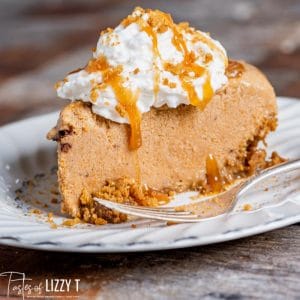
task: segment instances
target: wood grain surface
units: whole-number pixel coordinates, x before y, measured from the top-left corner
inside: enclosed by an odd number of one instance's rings
[[[86,1],[38,0],[2,0],[0,7],[0,124],[55,110],[63,106],[65,102],[56,98],[53,85],[69,71],[85,64],[98,38],[99,32],[107,26],[114,26],[137,5],[144,7],[157,8],[170,12],[176,21],[188,21],[194,26],[204,31],[208,31],[225,46],[230,57],[245,60],[256,65],[264,71],[272,83],[278,95],[300,97],[300,2],[296,0],[199,0],[141,1],[133,0],[92,0]],[[283,229],[235,241],[208,246],[170,251],[124,254],[96,255],[41,252],[0,246],[0,273],[11,271],[23,272],[36,284],[52,278],[80,278],[80,293],[58,293],[64,298],[69,296],[82,299],[261,299],[300,299],[300,232],[298,224]],[[0,278],[0,300],[6,296],[7,284],[4,277]]]

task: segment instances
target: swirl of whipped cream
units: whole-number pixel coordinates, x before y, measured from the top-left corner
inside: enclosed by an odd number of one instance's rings
[[[109,29],[102,33],[99,39],[91,61],[97,63],[98,58],[105,58],[105,66],[86,68],[68,75],[63,81],[58,84],[57,91],[58,97],[91,102],[94,113],[116,122],[123,123],[130,123],[130,119],[114,88],[103,80],[103,71],[106,67],[113,68],[119,68],[119,75],[123,77],[120,85],[136,94],[136,107],[141,114],[149,111],[151,107],[159,107],[166,105],[171,108],[175,108],[181,104],[191,104],[204,108],[216,90],[222,87],[227,81],[225,74],[227,63],[226,51],[218,41],[214,40],[207,34],[189,27],[187,23],[174,24],[170,16],[159,11],[145,10],[137,7],[130,16],[114,29]]]

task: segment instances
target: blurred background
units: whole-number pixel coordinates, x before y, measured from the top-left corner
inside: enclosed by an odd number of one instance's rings
[[[275,88],[278,95],[300,97],[300,0],[292,0],[163,0],[152,1],[120,0],[90,0],[86,1],[72,0],[28,0],[24,1],[16,0],[0,0],[0,125],[14,120],[59,109],[66,103],[57,98],[53,87],[55,82],[63,78],[66,73],[85,64],[91,55],[91,50],[96,44],[100,31],[108,26],[112,27],[117,25],[119,21],[130,13],[135,6],[140,6],[144,8],[157,8],[170,13],[176,21],[189,21],[191,25],[201,30],[210,32],[213,38],[218,39],[226,48],[231,58],[246,60],[262,69],[268,76]]]

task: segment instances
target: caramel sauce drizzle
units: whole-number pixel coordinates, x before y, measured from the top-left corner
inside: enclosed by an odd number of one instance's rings
[[[102,71],[102,83],[98,87],[100,90],[104,88],[109,85],[113,90],[115,94],[116,98],[121,106],[125,111],[129,120],[131,128],[131,132],[129,142],[129,148],[132,150],[138,149],[141,145],[142,142],[140,125],[141,123],[141,115],[136,105],[138,97],[138,92],[134,92],[127,88],[123,86],[124,80],[121,74],[122,70],[122,66],[118,66],[114,68],[110,67],[105,57],[103,55],[97,59],[92,59],[88,64],[86,68],[87,72],[93,72]]]
[[[159,86],[160,76],[158,68],[156,63],[155,62],[158,56],[159,58],[160,56],[160,54],[158,48],[157,35],[156,33],[150,25],[146,22],[142,22],[141,29],[145,32],[146,32],[148,36],[152,39],[152,46],[154,58],[154,84],[153,89],[155,98],[156,98],[159,91]]]
[[[134,151],[133,152],[134,158],[135,174],[136,181],[138,185],[141,185],[142,184],[141,173],[141,167],[139,161],[139,159],[138,150]]]
[[[221,176],[216,159],[215,158],[212,154],[209,154],[206,159],[206,173],[207,183],[213,192],[219,192],[222,190],[223,186],[222,176]]]
[[[241,63],[237,61],[229,61],[229,63],[226,70],[226,76],[229,78],[238,78],[244,73],[245,69],[244,65]]]
[[[126,111],[130,124],[131,128],[131,132],[129,142],[129,147],[131,150],[135,150],[139,148],[142,144],[141,131],[140,124],[141,126],[141,116],[140,112],[137,107],[136,103],[138,98],[138,92],[134,93],[129,89],[123,87],[122,82],[123,84],[123,78],[119,75],[111,77],[110,84],[115,94],[118,101]]]
[[[170,16],[165,14],[165,18],[167,21],[169,28],[172,30],[173,34],[172,42],[176,49],[183,54],[183,61],[176,65],[170,63],[166,63],[164,67],[168,71],[176,75],[178,75],[181,82],[182,87],[187,93],[189,100],[190,104],[198,107],[203,110],[206,106],[213,95],[213,90],[210,84],[210,77],[204,67],[200,66],[196,63],[197,58],[194,52],[189,51],[188,49],[182,33],[178,30],[178,26],[174,24],[173,20]],[[203,88],[203,94],[202,99],[200,99],[192,82],[192,79],[198,78],[198,77],[205,75],[206,79]]]
[[[213,95],[213,90],[210,84],[210,77],[204,67],[200,66],[196,63],[196,57],[194,52],[189,52],[188,50],[182,34],[178,32],[175,26],[172,26],[173,33],[173,37],[172,42],[177,50],[183,53],[183,61],[177,65],[165,64],[165,69],[179,76],[181,83],[183,89],[187,92],[190,104],[198,107],[203,110],[206,106]],[[200,99],[192,82],[192,79],[198,78],[198,77],[205,75],[206,79],[203,88],[203,95],[202,99]]]

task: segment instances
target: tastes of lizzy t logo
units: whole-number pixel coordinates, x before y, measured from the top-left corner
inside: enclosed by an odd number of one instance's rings
[[[3,295],[1,289],[5,286],[5,294],[7,298],[19,296],[23,299],[28,298],[42,298],[49,297],[53,298],[57,297],[70,298],[77,298],[78,295],[76,295],[79,291],[79,287],[80,279],[49,279],[47,278],[37,283],[33,283],[32,279],[26,277],[25,273],[10,271],[6,272],[0,273],[0,296]]]

